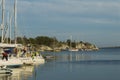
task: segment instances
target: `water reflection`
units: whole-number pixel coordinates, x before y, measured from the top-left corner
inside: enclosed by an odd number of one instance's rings
[[[78,53],[71,53],[67,54],[64,54],[60,55],[60,59],[57,61],[64,63],[68,63],[68,62],[72,64],[75,64],[73,63],[78,64],[118,64],[116,65],[120,64],[120,58],[119,60],[120,55],[112,55],[98,54],[92,54],[84,53],[86,54]]]
[[[61,55],[58,55],[59,58],[58,61],[64,61],[62,62],[67,61],[78,61],[91,60],[120,60],[120,55],[114,55],[116,54],[112,55],[108,55],[108,53],[103,53],[105,54],[98,52],[100,53],[95,52],[87,53],[81,52],[77,52],[75,53],[65,53]]]
[[[88,60],[92,59],[92,56],[91,55],[83,54],[73,53],[75,54],[69,53],[71,54],[65,54],[60,56],[60,60],[65,61],[77,61],[84,60]]]
[[[111,76],[114,74],[112,73],[117,74],[113,76],[119,78],[120,68],[120,53],[118,56],[118,53],[111,54],[109,55],[108,53],[104,52],[101,53],[100,51],[99,53],[95,52],[85,53],[83,52],[74,53],[64,52],[59,53],[61,54],[57,53],[53,55],[57,56],[56,59],[51,59],[53,60],[47,61],[44,65],[26,66],[21,67],[23,68],[13,69],[13,74],[11,75],[1,75],[0,73],[0,80],[61,80],[61,75],[66,77],[62,77],[62,80],[88,80],[87,77],[89,77],[93,80],[101,79],[102,78],[100,77],[105,78],[103,77],[108,78],[109,73],[111,73]],[[102,79],[102,80],[106,80],[107,79]],[[108,76],[105,77],[105,76],[106,75]],[[111,80],[113,79],[108,79]]]
[[[0,74],[0,80],[9,80],[9,77],[12,75],[10,74]]]

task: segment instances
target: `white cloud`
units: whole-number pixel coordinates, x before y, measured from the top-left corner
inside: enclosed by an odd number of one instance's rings
[[[58,1],[54,0],[50,0],[49,2],[45,1],[37,0],[39,1],[34,0],[36,1],[22,0],[18,0],[18,13],[22,15],[23,16],[25,15],[27,17],[26,15],[33,14],[34,17],[38,17],[39,19],[39,16],[43,17],[47,19],[48,17],[48,20],[51,19],[54,21],[55,20],[59,20],[57,21],[62,20],[60,21],[66,20],[71,18],[72,20],[72,18],[78,20],[82,22],[101,23],[118,23],[120,22],[116,19],[120,19],[117,17],[120,17],[120,3],[118,1],[112,0],[114,1],[110,0],[112,1],[106,0],[56,0]],[[6,0],[9,1],[6,3],[10,3],[10,0]]]
[[[36,1],[37,2],[33,1],[35,2],[31,1],[33,2],[25,1],[19,1],[19,8],[21,5],[21,9],[24,9],[28,11],[29,10],[34,11],[38,13],[40,13],[40,11],[44,11],[42,12],[49,10],[47,11],[52,11],[66,13],[76,13],[80,12],[78,13],[83,13],[91,11],[92,13],[92,11],[96,12],[94,11],[99,12],[105,12],[107,11],[105,10],[110,11],[113,13],[115,11],[119,12],[118,11],[118,10],[120,7],[120,3],[113,1],[115,2],[110,2],[98,1],[94,2],[90,1],[82,1],[66,0],[61,0],[63,1],[59,0],[61,1],[56,1],[56,3],[54,2],[55,3],[51,2],[46,2],[48,1],[44,2]]]

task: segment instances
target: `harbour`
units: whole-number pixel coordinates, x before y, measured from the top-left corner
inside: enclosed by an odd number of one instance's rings
[[[119,8],[120,8],[118,0],[89,0],[0,0],[0,80],[120,80],[120,75],[119,77],[120,71],[120,34],[119,36],[120,25],[119,20],[120,22]]]
[[[55,79],[60,80],[81,80],[79,79],[86,80],[90,80],[88,79],[97,80],[95,79],[100,80],[119,80],[120,78],[119,76],[120,72],[120,53],[120,48],[112,48],[108,49],[101,49],[98,51],[87,51],[71,52],[67,51],[59,52],[44,52],[41,54],[51,54],[53,56],[57,56],[56,59],[48,59],[44,64],[29,66],[25,66],[21,68],[15,69],[13,69],[13,73],[13,74],[9,75],[5,75],[0,78],[0,80],[4,80],[6,77],[6,80],[14,79],[17,80],[57,80]],[[16,70],[16,73],[14,73],[15,72]]]

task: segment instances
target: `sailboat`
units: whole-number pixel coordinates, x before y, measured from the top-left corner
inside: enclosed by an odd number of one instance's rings
[[[31,58],[31,56],[27,57],[20,57],[19,60],[21,60],[23,64],[29,64],[27,65],[37,64],[37,63],[41,64],[45,63],[45,61],[43,57],[41,56],[43,55],[38,55],[40,56],[34,56],[34,59]],[[15,13],[15,26],[14,24],[16,30],[17,25],[16,20],[16,8],[17,10],[16,6],[17,7],[16,3],[17,5],[17,0],[15,0],[15,7],[14,5]],[[15,45],[17,42],[17,40],[16,37],[17,39],[16,35],[16,31],[14,32],[15,34]]]
[[[43,58],[41,54],[36,56],[35,56],[33,60],[34,64],[44,64],[45,63],[45,59]]]
[[[69,51],[79,51],[79,49],[75,48],[69,48]]]
[[[4,1],[6,0],[2,0],[2,20],[1,29],[2,33],[0,46],[1,50],[1,52],[4,51],[4,48],[11,49],[12,49],[18,46],[18,44],[14,43],[16,44],[5,43],[4,38],[5,40],[5,35],[4,37],[5,33],[5,29],[4,20],[5,8],[5,4],[4,6],[5,2]],[[21,67],[23,64],[23,62],[19,59],[16,57],[9,57],[8,60],[2,60],[1,58],[0,62],[0,66],[14,67]],[[15,0],[15,4],[13,5],[17,6],[16,5],[17,0]],[[16,15],[16,11],[13,12],[15,12],[15,16]],[[16,24],[15,22],[15,26],[16,28]],[[15,17],[16,20],[16,16]]]
[[[71,35],[70,47],[68,50],[71,51],[79,51],[79,49],[77,48],[73,48],[72,45],[71,40],[72,42],[72,37]]]
[[[69,51],[79,51],[79,49],[75,48],[71,48],[73,49],[69,49]]]
[[[30,57],[10,57],[7,62],[6,60],[2,61],[4,60],[0,60],[0,65],[3,65],[17,67],[22,66],[24,64],[29,64],[44,63],[45,62],[44,58],[40,55],[41,56],[35,56],[33,60],[30,55]],[[2,27],[1,25],[2,29],[1,28],[2,32],[2,36],[0,46],[1,48],[5,47],[3,48],[7,47],[8,48],[12,48],[12,49],[17,47],[20,46],[18,47],[23,46],[21,44],[17,44],[17,35],[16,37],[17,32],[16,34],[17,20],[16,22],[17,18],[16,14],[17,8],[16,9],[17,5],[17,0],[15,0],[14,7],[14,22],[15,20],[14,25],[15,30],[14,28],[15,31],[14,32],[15,43],[13,44],[4,43],[4,35],[3,37],[4,33],[4,0],[2,0],[2,5],[3,5],[2,9],[3,7],[2,11],[2,15],[3,13],[2,18]]]

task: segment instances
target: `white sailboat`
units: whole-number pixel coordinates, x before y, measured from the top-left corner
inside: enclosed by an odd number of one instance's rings
[[[45,63],[45,59],[42,57],[42,55],[39,53],[38,52],[33,52],[29,54],[32,54],[31,56],[23,57],[20,58],[20,59],[24,64],[26,64],[26,65],[43,64]],[[37,55],[34,55],[34,53],[37,53]],[[32,55],[33,55],[33,56]],[[31,56],[32,56],[32,57]]]
[[[77,48],[69,48],[69,51],[79,51],[79,49]]]
[[[71,38],[69,51],[79,51],[79,49],[77,48],[73,48],[72,45],[71,40],[72,42],[72,35]]]
[[[42,55],[38,56],[35,56],[33,60],[34,64],[41,64],[45,63],[45,59],[42,57]]]
[[[5,0],[2,0],[2,24],[1,25],[2,36],[1,36],[1,43],[0,43],[0,48],[14,48],[17,47],[17,45],[15,41],[15,44],[6,43],[4,42],[5,36],[4,36],[5,25],[4,24],[5,5],[4,4],[5,4]],[[23,65],[23,62],[20,59],[17,59],[17,57],[11,57],[11,58],[9,58],[8,60],[3,60],[2,59],[0,60],[0,66],[3,66],[3,65],[8,67],[19,67]],[[16,2],[17,2],[17,0],[15,0],[15,4],[14,4],[16,6]],[[15,15],[16,15],[16,11],[14,11],[15,12]],[[16,27],[16,23],[15,23],[15,27]],[[16,16],[15,16],[15,19],[16,19]],[[3,51],[3,49],[0,50]],[[16,41],[16,40],[15,40]]]
[[[0,65],[13,66],[17,67],[18,66],[22,66],[24,64],[29,64],[27,65],[31,64],[29,65],[33,64],[37,64],[37,63],[41,64],[45,63],[45,62],[44,58],[40,55],[41,56],[35,56],[33,60],[30,55],[30,57],[16,57],[18,58],[15,57],[9,58],[8,61],[3,60],[5,61],[1,60],[0,61]],[[3,42],[0,43],[0,47],[5,47],[14,48],[22,45],[18,44],[17,43],[17,35],[16,37],[17,33],[16,31],[17,27],[17,13],[16,15],[17,11],[17,7],[16,9],[17,5],[17,0],[15,0],[14,7],[14,22],[15,20],[14,25],[15,30],[14,28],[15,31],[14,32],[15,43],[13,44],[4,43],[4,37],[3,36],[4,34],[2,34],[2,38],[1,41]],[[3,33],[4,33],[4,10],[5,9],[3,9],[2,8],[2,15],[3,13],[2,17],[3,15],[2,24],[2,30],[1,28],[2,32]],[[4,8],[4,4],[4,0],[2,0],[3,6],[3,7]]]

